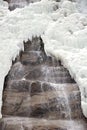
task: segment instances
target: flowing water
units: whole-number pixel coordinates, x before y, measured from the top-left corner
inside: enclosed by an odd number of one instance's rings
[[[56,84],[58,85],[58,82],[56,81],[60,80],[59,81],[63,78],[60,77],[59,76],[57,80],[57,77],[58,75],[61,75],[60,67],[59,66],[57,67],[46,67],[48,66],[44,67],[43,72],[45,72],[45,82],[51,82],[49,83],[53,82],[54,83],[53,86],[52,86],[55,91],[55,92],[56,97],[58,95],[57,90],[58,92],[58,87],[59,86],[54,85]],[[71,108],[70,107],[68,98],[66,88],[65,90],[65,85],[62,84],[61,88],[62,94],[63,94],[65,99],[65,103],[61,105],[63,105],[64,108],[65,106],[64,111],[66,111],[67,112],[66,117],[68,114],[69,119],[72,120],[71,115]],[[62,77],[65,77],[67,73],[65,71],[63,72],[62,70]],[[52,59],[53,66],[55,64],[54,61],[54,59]],[[68,107],[66,109],[65,105],[66,106]],[[59,85],[60,86],[60,83]],[[65,104],[66,102],[66,105]]]
[[[41,51],[39,46],[38,48],[36,44],[37,43],[40,45],[38,46],[42,45],[36,41],[39,39],[35,37],[34,42],[29,42],[29,46],[24,44],[24,52],[21,53],[18,59],[13,65],[5,81],[3,97],[3,104],[2,111],[3,117],[0,124],[0,130],[10,130],[9,128],[16,130],[26,130],[24,129],[31,130],[81,130],[86,130],[87,127],[81,109],[81,104],[80,93],[78,87],[76,83],[71,77],[67,69],[62,66],[60,61],[58,61],[52,56],[47,56],[42,48]]]

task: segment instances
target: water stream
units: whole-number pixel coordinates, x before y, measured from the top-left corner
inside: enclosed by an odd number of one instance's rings
[[[57,76],[61,74],[62,73],[58,70],[60,70],[60,66],[56,67],[48,67],[44,68],[47,70],[44,70],[45,74],[45,82],[50,82],[51,83],[52,82],[53,83],[52,86],[55,91],[56,98],[58,95],[58,91],[61,91],[63,96],[64,96],[65,100],[64,104],[61,100],[61,104],[64,108],[65,114],[66,112],[66,118],[68,114],[68,117],[71,121],[72,119],[71,114],[71,110],[69,100],[67,95],[67,91],[65,87],[65,84],[62,84],[62,86],[59,82],[59,84],[55,81],[58,81]],[[65,72],[64,74],[62,70],[63,75],[61,76],[65,77]],[[60,82],[61,78],[61,77],[58,77]],[[62,109],[61,107],[61,111],[62,113]],[[62,88],[59,87],[60,85],[61,87]],[[66,107],[67,105],[67,109]],[[58,103],[59,105],[59,102]]]

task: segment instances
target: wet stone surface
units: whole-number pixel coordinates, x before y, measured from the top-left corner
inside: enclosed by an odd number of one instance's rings
[[[44,44],[41,38],[40,37],[38,38],[36,37],[31,40],[33,41],[29,41],[26,43],[24,43],[24,52],[21,52],[20,54],[12,66],[11,69],[6,77],[4,86],[2,111],[3,117],[0,122],[0,130],[87,130],[87,124],[86,126],[87,121],[84,119],[81,108],[81,104],[80,93],[79,88],[75,81],[71,77],[67,69],[62,66],[60,60],[58,61],[55,57],[51,56],[52,55],[47,56],[44,50]],[[73,124],[72,122],[74,122],[74,126]],[[79,123],[79,128],[78,126]]]

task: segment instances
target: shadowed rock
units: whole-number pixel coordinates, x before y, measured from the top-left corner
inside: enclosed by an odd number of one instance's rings
[[[29,5],[29,3],[33,3],[41,0],[3,0],[6,1],[9,3],[9,10],[12,11],[17,8],[22,8],[26,6],[27,5]]]

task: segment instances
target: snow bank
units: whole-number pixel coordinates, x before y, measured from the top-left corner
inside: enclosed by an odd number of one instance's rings
[[[81,94],[81,100],[83,112],[86,117],[87,117],[87,86],[87,57],[86,59],[87,53],[87,16],[81,12],[78,11],[80,6],[80,3],[79,6],[77,3],[66,0],[61,0],[61,2],[57,2],[50,0],[43,0],[40,2],[34,3],[22,9],[17,9],[11,12],[7,11],[7,14],[2,17],[1,15],[0,20],[1,18],[0,25],[0,81],[1,85],[0,90],[0,107],[2,103],[2,94],[4,78],[7,74],[11,66],[13,58],[14,60],[17,55],[18,55],[20,50],[23,50],[23,41],[32,38],[32,36],[37,36],[41,35],[44,41],[45,45],[45,49],[47,53],[50,53],[54,55],[58,58],[61,59],[65,67],[67,67],[70,73],[74,78],[77,82],[80,88]]]

